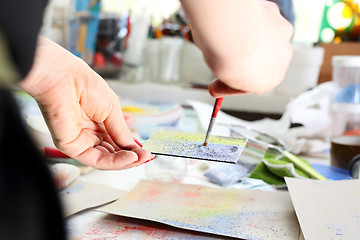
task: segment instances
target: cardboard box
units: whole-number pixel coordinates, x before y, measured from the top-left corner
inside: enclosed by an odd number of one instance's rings
[[[342,43],[337,44],[331,43],[320,43],[320,44],[324,49],[325,50],[323,63],[321,68],[318,82],[319,84],[327,81],[331,81],[332,79],[332,66],[331,62],[332,56],[337,55],[360,55],[360,43],[356,42],[344,42]]]

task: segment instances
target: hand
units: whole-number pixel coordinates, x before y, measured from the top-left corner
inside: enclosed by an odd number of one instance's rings
[[[209,86],[209,91],[212,96],[217,97],[236,94],[247,93],[256,93],[260,94],[268,91],[272,89],[280,83],[284,77],[292,56],[292,50],[290,42],[293,32],[292,26],[287,20],[282,17],[276,4],[267,1],[255,0],[227,0],[226,2],[219,0],[181,0],[185,11],[192,24],[195,43],[202,51],[205,59],[207,63],[219,80],[213,81]]]
[[[105,81],[84,62],[60,46],[45,38],[40,37],[33,67],[27,77],[20,83],[20,87],[32,95],[37,102],[50,129],[54,143],[62,152],[84,164],[101,169],[122,169],[135,167],[155,157],[148,151],[139,147],[135,142],[125,122],[117,96],[108,86]]]

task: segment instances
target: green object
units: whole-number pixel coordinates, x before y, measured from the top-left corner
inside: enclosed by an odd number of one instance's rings
[[[297,169],[301,170],[307,174],[312,178],[320,180],[327,180],[327,178],[322,175],[315,170],[306,160],[295,155],[287,151],[284,151],[283,153],[287,159],[288,159],[294,164]]]
[[[256,166],[249,177],[252,178],[263,180],[265,182],[274,186],[281,187],[286,185],[284,178],[279,177],[270,171],[267,167],[263,162],[261,162]]]
[[[258,165],[253,171],[250,176],[252,178],[260,179],[272,185],[280,186],[285,184],[284,177],[307,178],[311,178],[321,180],[328,180],[315,170],[306,160],[291,153],[287,151],[283,151],[279,149],[269,148],[266,152],[264,156],[263,162]]]
[[[327,0],[324,9],[319,35],[319,42],[332,43],[330,42],[339,43],[345,41],[359,41],[359,0]]]
[[[298,178],[303,177],[310,178],[310,176],[300,170],[295,168],[294,164],[290,162],[286,159],[274,160],[276,159],[267,159],[269,160],[264,159],[263,162],[269,170],[270,171],[276,175],[280,177],[296,177]]]

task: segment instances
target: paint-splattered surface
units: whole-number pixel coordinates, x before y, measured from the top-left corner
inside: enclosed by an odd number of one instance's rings
[[[143,147],[156,154],[161,154],[173,156],[186,157],[197,159],[216,161],[234,163],[236,163],[246,144],[247,139],[243,138],[238,138],[215,136],[210,136],[207,146],[203,146],[205,138],[203,134],[172,131],[167,131],[163,130],[156,133],[143,143]]]
[[[180,228],[233,237],[248,239],[298,239],[300,230],[288,192],[266,192],[251,190],[241,190],[205,187],[201,186],[172,183],[165,183],[146,181],[142,181],[136,188],[115,202],[97,210],[109,213],[119,215],[156,221]]]
[[[323,181],[304,179],[286,178],[286,182],[301,226],[302,231],[306,240],[310,239],[325,240],[347,240],[360,239],[360,180],[354,180],[328,181]]]
[[[127,192],[105,186],[85,181],[78,179],[66,188],[60,191],[59,194],[63,207],[64,216],[67,217],[73,214],[89,208],[95,207],[111,202],[115,200]]]
[[[154,239],[165,240],[213,240],[217,239],[234,240],[235,238],[226,237],[215,235],[191,231],[177,228],[156,222],[105,214],[98,212],[94,212],[86,215],[83,219],[77,219],[84,224],[77,224],[76,228],[68,223],[68,229],[69,239],[74,240],[103,240],[107,239],[128,240],[150,240]],[[94,221],[87,222],[90,214],[92,220]]]

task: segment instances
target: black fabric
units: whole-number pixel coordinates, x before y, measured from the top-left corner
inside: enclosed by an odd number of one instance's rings
[[[0,204],[1,208],[0,219],[0,239],[15,240],[62,240],[66,239],[65,234],[63,217],[60,204],[52,177],[41,155],[37,150],[35,146],[27,132],[19,113],[16,103],[11,94],[4,89],[0,89]]]
[[[53,179],[41,155],[37,150],[24,125],[15,101],[8,90],[0,88],[0,204],[1,208],[0,219],[0,239],[13,240],[66,240],[62,210]],[[0,28],[6,39],[12,58],[22,78],[26,76],[32,66],[38,33],[42,23],[43,13],[47,0],[0,0]]]
[[[47,2],[47,0],[0,0],[0,27],[6,36],[13,59],[13,61],[17,66],[19,72],[22,78],[25,77],[31,68],[33,61],[37,38],[42,22],[43,16],[43,12]]]

